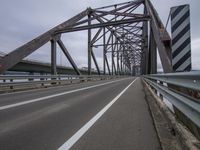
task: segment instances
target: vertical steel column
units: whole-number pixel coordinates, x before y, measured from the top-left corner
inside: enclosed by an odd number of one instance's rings
[[[132,69],[132,75],[135,76],[136,74],[136,68],[133,64]]]
[[[106,73],[106,59],[105,61],[106,57],[106,39],[105,26],[103,29],[103,66],[104,76]]]
[[[91,42],[91,29],[88,29],[88,75],[91,75],[91,53],[92,49]],[[91,16],[89,13],[88,18],[88,26],[92,25],[91,24]]]
[[[92,57],[97,70],[99,76],[101,74],[97,61],[94,53],[92,47],[91,48],[91,55]]]
[[[148,54],[149,56],[148,45],[148,23],[149,22],[145,21],[143,23],[143,34],[142,32],[143,42],[144,42],[143,45],[143,56],[144,64],[142,70],[143,68],[143,74],[147,74],[148,73],[149,63],[148,58],[149,60]],[[144,8],[144,15],[147,15],[146,5]]]
[[[133,71],[131,72],[133,72],[133,76],[137,75],[136,74],[136,66],[135,57],[134,55],[133,64],[133,68],[132,66]],[[133,52],[134,54],[135,56],[135,52]]]
[[[116,45],[115,45],[115,50],[117,52],[117,69],[116,69],[116,67],[115,67],[115,75],[118,75],[118,44],[117,43],[119,42],[117,41],[117,37],[115,36],[115,43]],[[116,11],[117,5],[114,5],[115,11]],[[115,13],[115,21],[117,21],[117,17]],[[115,26],[115,31],[116,31],[116,26]],[[117,46],[117,50],[116,50],[116,46]],[[114,66],[115,66],[115,63],[114,63]],[[117,71],[116,71],[117,70]]]
[[[114,74],[114,44],[113,40],[114,42],[113,36],[113,32],[111,32],[112,36],[111,43],[112,41],[112,47],[111,60],[112,74],[113,76]]]
[[[56,65],[56,40],[54,37],[51,41],[51,74],[56,75],[57,74]]]
[[[109,75],[111,75],[111,73],[109,65],[107,58],[106,56],[105,60],[107,65],[107,70],[108,68]]]
[[[157,49],[155,40],[152,30],[150,32],[150,36],[149,51],[150,55],[151,53],[150,58],[150,62],[151,60],[150,65],[150,74],[156,74],[157,72]]]
[[[127,67],[128,66],[124,65],[124,75],[127,75]]]
[[[119,75],[119,45],[117,40],[117,75]]]
[[[125,75],[125,66],[126,68],[125,63],[125,58],[124,56],[122,61],[123,63],[122,69],[123,67],[123,75]]]
[[[121,70],[121,76],[123,72],[123,63],[122,58],[122,54],[121,54],[120,58],[120,62],[121,68],[120,66]]]
[[[122,51],[123,55],[122,60],[123,65],[122,63],[122,69],[123,75],[125,75],[125,71],[124,68],[125,70],[124,64],[125,66],[125,38],[124,27],[123,29],[123,36],[122,34],[123,38],[123,53]]]

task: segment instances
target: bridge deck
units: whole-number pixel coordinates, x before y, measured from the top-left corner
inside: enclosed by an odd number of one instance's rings
[[[118,100],[95,124],[71,149],[77,149],[92,150],[96,149],[101,150],[133,150],[155,150],[160,149],[160,146],[157,137],[147,105],[145,99],[145,95],[143,91],[143,88],[139,79],[133,84],[129,88]]]
[[[111,81],[105,81],[91,82],[67,86],[21,92],[10,94],[6,94],[0,95],[0,149],[21,149],[19,150],[28,149],[38,149],[56,149],[64,144],[72,145],[72,149],[133,149],[144,149],[153,150],[160,149],[160,147],[149,111],[145,99],[145,95],[140,80],[136,79],[133,83],[134,78],[129,78],[127,79],[119,79]],[[93,126],[86,128],[83,127],[92,125],[91,119],[97,114],[99,115],[99,111],[103,113],[93,122]],[[111,101],[114,105],[109,105]],[[109,109],[105,112],[105,107]],[[86,132],[82,137],[80,135]],[[128,84],[131,87],[127,88]],[[65,145],[62,148],[66,149]],[[81,130],[81,132],[76,133]],[[73,144],[76,140],[77,142]]]

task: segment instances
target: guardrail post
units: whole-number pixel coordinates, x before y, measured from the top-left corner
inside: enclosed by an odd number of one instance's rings
[[[28,81],[34,81],[34,78],[28,78]],[[30,72],[29,75],[34,75],[34,73],[32,72]]]
[[[160,92],[159,95],[159,96],[161,100],[163,100],[163,96]],[[160,81],[160,84],[163,85],[163,83],[164,82]]]
[[[72,83],[72,77],[70,77],[70,83]]]
[[[46,80],[42,77],[41,79],[40,77],[40,81],[43,81]],[[43,76],[43,73],[40,73],[41,76]]]
[[[14,89],[14,88],[13,84],[11,87],[10,85],[10,89]],[[11,84],[13,81],[13,79],[10,79]]]
[[[58,80],[59,86],[61,83],[61,78],[62,77],[58,76]]]

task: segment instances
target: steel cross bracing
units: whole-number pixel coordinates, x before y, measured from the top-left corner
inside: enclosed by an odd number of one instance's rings
[[[81,74],[73,58],[68,51],[62,39],[62,34],[79,31],[86,30],[88,31],[88,54],[88,74],[91,75],[92,59],[99,75],[100,74],[120,75],[129,74],[141,74],[156,73],[156,61],[157,57],[156,52],[156,48],[158,48],[164,70],[164,72],[172,72],[171,61],[171,47],[170,42],[171,40],[160,19],[155,9],[149,0],[136,0],[127,2],[94,9],[88,8],[79,14],[43,34],[13,51],[0,59],[0,74],[11,68],[22,60],[48,42],[51,42],[51,70],[52,74],[57,74],[56,65],[56,51],[57,43],[71,64],[77,74]],[[101,71],[95,55],[94,49],[97,48],[102,50],[103,56],[103,71]]]

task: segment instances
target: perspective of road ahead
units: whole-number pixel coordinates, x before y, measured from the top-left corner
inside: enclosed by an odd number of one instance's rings
[[[0,127],[0,150],[127,150],[200,150],[200,81],[199,58],[200,38],[195,24],[198,25],[199,9],[200,1],[183,0],[179,1],[133,0],[127,2],[123,0],[86,0],[82,1],[78,0],[69,1],[63,0],[56,1],[42,0],[20,0],[16,1],[6,0],[1,0],[0,9]],[[98,1],[102,4],[97,8]],[[49,18],[52,22],[48,22]]]
[[[36,150],[67,149],[71,147],[73,149],[85,149],[83,150],[94,149],[151,149],[153,150],[160,149],[160,147],[150,114],[146,103],[142,85],[139,78],[123,78],[109,81],[98,81],[51,88],[39,90],[33,90],[0,95],[0,149],[5,150],[31,150],[29,149]]]

